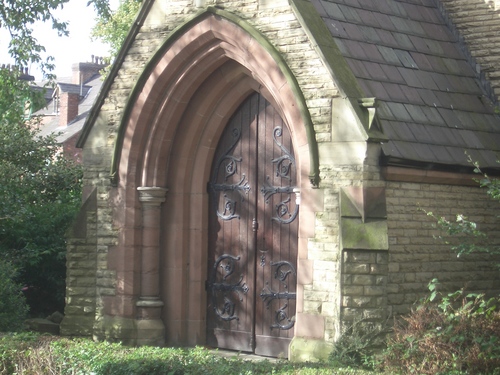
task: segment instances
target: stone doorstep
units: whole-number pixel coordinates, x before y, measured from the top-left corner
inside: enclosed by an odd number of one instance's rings
[[[245,361],[251,361],[253,362],[264,361],[266,360],[272,363],[275,363],[284,359],[277,359],[279,358],[261,356],[251,353],[244,352],[224,349],[210,349],[210,354],[216,355],[227,358],[234,358],[241,359]]]
[[[49,320],[40,318],[37,318],[33,319],[29,319],[25,321],[25,324],[28,328],[30,330],[42,333],[49,333],[55,335],[59,335],[60,330],[59,325],[58,323],[55,323]]]

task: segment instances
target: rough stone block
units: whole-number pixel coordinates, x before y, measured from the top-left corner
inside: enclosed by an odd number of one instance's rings
[[[370,273],[373,274],[384,274],[384,275],[388,273],[388,265],[386,264],[373,264],[371,265],[370,266]]]
[[[370,275],[353,275],[352,278],[352,284],[355,285],[375,285],[375,277]]]
[[[365,286],[364,289],[364,294],[367,296],[380,296],[386,294],[386,288],[381,286]]]
[[[359,296],[363,295],[364,289],[364,287],[362,286],[344,285],[342,288],[342,292],[344,295]]]
[[[293,362],[309,362],[326,361],[333,348],[332,344],[320,339],[303,338],[296,335],[293,339],[289,347],[289,360]]]
[[[344,265],[344,272],[348,274],[366,274],[370,273],[370,266],[367,264],[352,263],[348,263]]]
[[[387,317],[387,313],[385,309],[364,309],[363,312],[363,318],[365,319],[379,321],[383,320]]]
[[[351,302],[349,307],[359,307],[357,308],[364,307],[375,307],[374,299],[370,297],[352,297]]]

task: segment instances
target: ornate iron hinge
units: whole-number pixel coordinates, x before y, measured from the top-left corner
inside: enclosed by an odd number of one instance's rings
[[[206,289],[209,293],[212,307],[217,316],[224,321],[239,320],[239,318],[235,314],[236,304],[233,299],[235,294],[241,302],[243,299],[242,294],[247,294],[249,289],[247,285],[243,280],[243,276],[241,275],[237,282],[227,283],[226,281],[234,272],[235,266],[235,262],[240,260],[240,256],[235,256],[227,254],[223,254],[215,261],[209,280],[206,281]],[[219,268],[222,269],[223,276],[222,278],[222,282],[216,282],[216,280]],[[218,296],[223,296],[223,303],[221,307],[217,297]]]
[[[288,286],[286,282],[290,274],[296,275],[295,267],[289,261],[281,261],[277,262],[272,262],[270,267],[276,267],[274,278],[281,282],[286,290],[282,292],[277,292],[270,289],[267,281],[266,286],[259,295],[266,304],[268,310],[272,302],[278,300],[278,301],[285,300],[284,304],[279,309],[275,311],[275,317],[274,322],[270,327],[271,329],[276,328],[284,330],[291,329],[294,325],[295,321],[294,317],[289,318],[286,310],[288,307],[288,300],[296,300],[296,292],[288,292]]]

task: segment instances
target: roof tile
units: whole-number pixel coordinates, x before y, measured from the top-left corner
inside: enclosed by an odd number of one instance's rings
[[[473,66],[468,61],[454,36],[447,26],[434,0],[312,0],[322,17],[365,94],[379,98],[378,116],[382,129],[389,138],[387,143],[381,144],[384,155],[399,164],[406,161],[448,165],[452,164],[467,165],[464,149],[474,152],[475,159],[489,166],[496,161],[495,153],[500,151],[500,120],[493,112],[492,106],[484,94]]]
[[[387,31],[389,30],[378,29],[376,31],[382,43],[387,46],[391,46],[394,47],[398,45],[398,44],[392,33],[393,32]]]
[[[384,133],[391,138],[398,139],[406,139],[416,141],[415,137],[411,131],[410,127],[407,123],[403,122],[393,121],[384,121]]]
[[[424,87],[416,73],[418,73],[414,70],[401,67],[402,68],[398,68],[398,70],[401,75],[405,80],[406,84],[411,87],[419,88],[423,88]]]
[[[347,62],[353,71],[353,72],[357,77],[362,78],[370,78],[370,75],[362,61],[356,59],[346,58]]]
[[[418,106],[410,104],[405,104],[405,107],[408,112],[412,118],[414,123],[424,123],[428,122],[428,120],[423,111],[422,111],[420,106]]]
[[[419,105],[423,105],[425,104],[418,92],[417,89],[407,86],[403,86],[402,90],[407,99],[407,102],[413,104]]]
[[[453,157],[448,151],[449,150],[445,147],[437,146],[431,146],[431,149],[434,156],[434,160],[439,160],[444,164],[451,164],[455,161]]]
[[[340,10],[344,17],[346,21],[358,24],[362,23],[361,18],[358,14],[355,9],[348,6],[343,5],[339,5]]]
[[[392,3],[392,1],[384,0],[372,1],[374,0],[366,0],[372,3],[376,8],[376,10],[382,13],[386,13],[387,14],[392,12],[390,4]]]
[[[383,69],[385,74],[391,82],[402,84],[406,86],[406,82],[397,69],[394,69],[394,66],[389,65],[385,64],[381,64],[382,69]]]
[[[374,80],[388,80],[388,78],[381,67],[380,64],[367,61],[364,64],[366,69]]]
[[[417,69],[417,65],[416,63],[411,56],[409,52],[401,50],[395,49],[394,51],[395,53],[398,57],[401,63],[404,67],[413,69]]]
[[[443,118],[440,114],[437,108],[428,106],[421,106],[421,108],[425,115],[429,123],[440,126],[444,126],[446,125]]]
[[[348,38],[348,35],[342,24],[335,20],[331,20],[329,19],[325,21],[326,25],[333,37],[337,37]]]
[[[493,133],[489,132],[487,133],[481,132],[483,133],[478,133],[477,135],[482,145],[483,145],[487,148],[492,149],[496,149],[500,143],[500,134],[498,133]],[[500,159],[500,154],[499,157]]]
[[[381,27],[381,26],[377,20],[377,19],[373,12],[368,10],[363,9],[359,9],[357,12],[363,24],[367,26],[370,26],[378,28]]]
[[[436,96],[432,90],[424,89],[419,89],[417,88],[416,90],[426,105],[437,108],[437,107],[441,107],[439,100]]]
[[[392,23],[395,27],[396,31],[400,32],[401,33],[409,34],[413,33],[411,21],[407,19],[399,17],[394,17],[394,16],[390,18]]]
[[[326,14],[330,17],[334,19],[346,20],[339,6],[336,4],[329,2],[322,2],[323,8]]]
[[[483,148],[483,146],[476,134],[475,132],[468,130],[460,130],[459,133],[463,139],[464,143],[466,146],[474,148],[479,149]]]
[[[380,98],[378,99],[382,100],[390,100],[390,96],[385,87],[382,83],[372,80],[364,80],[364,84],[363,86],[366,90],[366,92],[367,96]]]
[[[412,50],[415,48],[414,47],[408,35],[395,32],[391,32],[398,46],[402,49]]]
[[[344,40],[345,47],[346,47],[349,52],[349,56],[359,59],[364,60],[368,60],[368,58],[363,49],[362,44],[356,41],[350,40],[352,41]]]
[[[428,44],[426,43],[426,39],[423,38],[419,36],[411,35],[410,34],[409,38],[411,41],[415,51],[428,54],[430,51]]]
[[[412,118],[405,107],[404,104],[398,103],[387,103],[387,106],[390,111],[392,115],[392,119],[407,122],[412,122]]]
[[[377,46],[379,52],[383,57],[384,61],[394,65],[401,65],[401,62],[394,50],[393,48],[383,46],[379,45],[380,46]]]
[[[377,4],[375,4],[379,2],[384,0],[380,0],[375,2],[372,0],[357,0],[359,4],[359,5],[362,9],[373,10],[378,10]]]
[[[452,110],[451,108],[447,108],[439,107],[437,109],[440,114],[449,128],[462,128],[462,124],[460,120],[457,115],[457,111]]]
[[[351,23],[343,23],[342,25],[348,38],[352,40],[363,40],[364,36],[360,29],[355,25]]]
[[[389,97],[388,99],[399,102],[405,102],[406,100],[406,96],[401,88],[401,86],[399,85],[386,82],[383,85]]]
[[[425,54],[417,52],[409,52],[416,63],[418,68],[422,70],[432,70],[432,67]]]

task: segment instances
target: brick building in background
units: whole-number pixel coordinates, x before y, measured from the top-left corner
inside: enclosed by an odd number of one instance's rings
[[[427,293],[427,283],[436,276],[450,291],[465,287],[472,291],[500,292],[500,281],[495,259],[483,254],[457,258],[448,246],[433,238],[438,233],[424,210],[449,217],[463,212],[500,242],[497,217],[499,207],[477,186],[465,151],[489,173],[499,174],[500,119],[497,113],[499,69],[496,26],[500,24],[496,3],[480,0],[195,0],[146,0],[84,125],[77,146],[83,148],[84,203],[69,240],[66,309],[60,332],[139,345],[205,345],[301,360],[325,358],[345,324],[357,319],[381,323],[394,314],[407,313],[415,301]]]
[[[81,161],[81,149],[76,147],[76,143],[90,110],[96,99],[103,82],[100,72],[106,65],[99,58],[92,56],[92,62],[82,62],[73,64],[72,69],[72,77],[58,79],[55,87],[46,92],[46,106],[34,114],[42,117],[42,122],[40,128],[40,134],[43,135],[55,134],[57,141],[62,147],[65,156],[80,163]]]

